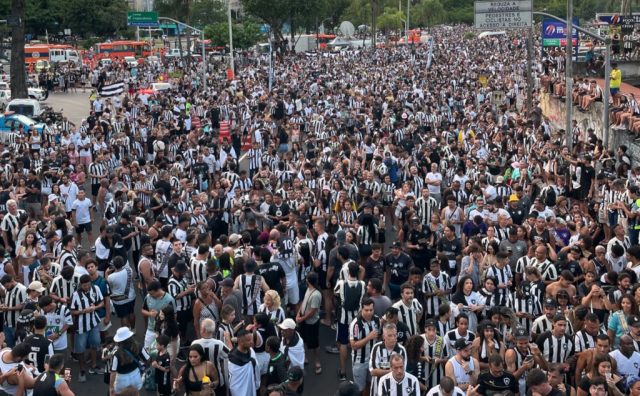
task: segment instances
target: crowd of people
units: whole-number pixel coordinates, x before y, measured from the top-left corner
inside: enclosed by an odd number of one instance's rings
[[[470,38],[467,26],[429,28],[430,44],[314,54],[288,54],[276,62],[271,91],[267,57],[260,54],[239,68],[231,81],[222,71],[209,73],[206,89],[197,66],[142,65],[136,72],[117,62],[93,73],[95,83],[125,79],[129,89],[110,98],[92,95],[90,114],[76,126],[65,118],[59,125],[48,122],[43,132],[19,129],[13,142],[0,145],[0,246],[4,350],[0,350],[0,387],[7,395],[74,395],[67,381],[107,383],[110,396],[136,394],[144,388],[165,396],[172,394],[234,396],[318,394],[305,387],[305,377],[336,375],[323,365],[322,353],[337,354],[339,395],[603,395],[640,394],[640,197],[639,172],[623,145],[615,150],[604,147],[596,131],[573,130],[575,146],[571,152],[537,106],[528,115],[524,109],[526,42],[513,35]],[[535,66],[535,94],[550,89],[549,74],[563,67],[549,51]],[[156,93],[138,92],[170,69],[172,89]],[[322,344],[320,333],[335,332],[335,342]],[[67,371],[72,359],[78,362],[78,373]]]

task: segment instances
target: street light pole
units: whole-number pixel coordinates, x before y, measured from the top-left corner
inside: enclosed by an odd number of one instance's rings
[[[205,57],[204,30],[202,30],[186,24],[177,20],[167,17],[158,17],[158,20],[167,20],[176,24],[176,28],[179,33],[180,29],[179,25],[184,25],[184,27],[188,28],[201,35],[202,43],[202,57],[203,57],[202,61],[203,65],[202,70],[202,74],[203,86],[206,91],[207,87],[207,61]]]
[[[572,65],[573,61],[572,50],[573,45],[572,41],[573,21],[573,0],[567,0],[567,27],[566,31],[565,60],[566,103],[566,115],[565,136],[566,144],[570,151],[572,150],[573,144],[572,124],[573,102],[572,96],[573,90],[573,74]]]
[[[233,40],[232,18],[231,17],[231,0],[227,0],[227,6],[228,4],[227,11],[228,26],[229,34],[229,38],[230,60],[230,68],[233,74],[235,75],[234,55]]]
[[[406,22],[405,35],[407,39],[407,46],[409,43],[409,37],[410,19],[410,1],[412,0],[407,0],[407,18]]]
[[[579,32],[584,34],[596,40],[605,44],[605,88],[603,94],[603,104],[604,108],[603,113],[603,142],[607,147],[609,134],[609,110],[610,106],[609,101],[610,91],[609,93],[610,82],[611,64],[610,60],[611,56],[611,39],[607,37],[603,37],[598,34],[579,26],[573,27]],[[544,12],[533,12],[534,15],[539,15],[547,17],[566,24],[567,21],[554,15]]]

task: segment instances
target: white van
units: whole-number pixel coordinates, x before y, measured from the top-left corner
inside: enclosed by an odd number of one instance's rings
[[[17,114],[21,114],[31,118],[37,119],[44,113],[44,109],[40,105],[38,101],[34,99],[14,99],[9,102],[7,106],[7,111],[11,111]]]

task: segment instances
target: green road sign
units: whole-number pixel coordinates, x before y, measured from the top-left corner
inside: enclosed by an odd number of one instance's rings
[[[158,27],[158,12],[127,12],[127,22],[128,26],[147,27]]]

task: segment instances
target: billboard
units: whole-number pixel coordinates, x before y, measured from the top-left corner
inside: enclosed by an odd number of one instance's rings
[[[544,19],[542,25],[542,42],[543,46],[566,46],[566,31],[567,27],[565,23],[549,19]],[[572,36],[572,41],[573,45],[577,45],[578,37],[578,33],[576,29],[573,29]],[[579,27],[578,18],[573,17],[573,24]]]

